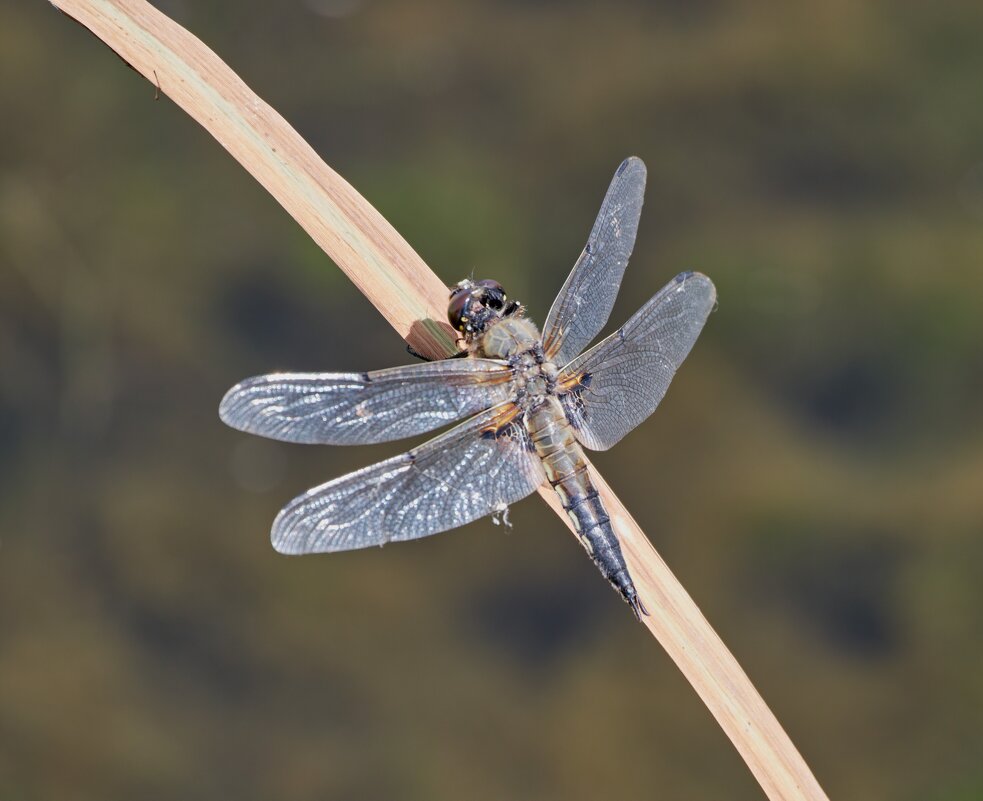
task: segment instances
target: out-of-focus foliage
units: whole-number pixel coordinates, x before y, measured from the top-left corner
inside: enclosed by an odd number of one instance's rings
[[[630,152],[644,157],[651,173],[639,241],[614,317],[619,323],[680,269],[701,269],[718,283],[720,306],[656,416],[597,462],[748,671],[833,798],[965,800],[983,798],[983,583],[983,101],[983,6],[977,2],[402,2],[173,2],[159,5],[205,40],[380,209],[449,283],[471,273],[499,278],[541,321],[586,235],[613,168]],[[275,369],[369,369],[409,361],[397,336],[287,216],[201,129],[83,30],[39,0],[0,6],[0,609],[0,796],[4,799],[477,799],[760,798],[760,791],[696,697],[553,516],[534,499],[514,508],[508,534],[486,522],[417,543],[325,558],[283,559],[269,549],[267,529],[280,505],[304,488],[397,451],[396,445],[354,450],[276,446],[223,428],[215,412],[223,390],[242,377]]]

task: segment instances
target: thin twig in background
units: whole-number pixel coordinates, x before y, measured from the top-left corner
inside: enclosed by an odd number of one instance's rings
[[[208,130],[283,206],[339,266],[413,348],[428,356],[447,356],[454,350],[454,334],[444,320],[448,289],[395,230],[365,199],[324,163],[278,113],[259,98],[202,42],[143,0],[50,0],[52,4],[92,31],[128,63]],[[738,750],[770,799],[816,801],[828,799],[798,752],[743,671],[613,492],[591,465],[592,473],[619,537],[639,594],[650,613],[644,622],[674,660]],[[553,491],[547,486],[540,493],[569,527],[570,522]]]

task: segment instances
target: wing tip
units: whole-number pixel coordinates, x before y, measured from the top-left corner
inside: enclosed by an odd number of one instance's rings
[[[615,175],[616,177],[620,177],[631,168],[640,169],[643,173],[647,171],[643,160],[639,156],[631,155],[622,161],[616,170]]]
[[[317,518],[311,505],[312,498],[329,486],[352,475],[348,475],[311,489],[294,498],[279,511],[272,524],[270,534],[271,545],[277,553],[288,556],[294,556],[332,552],[339,550],[346,550],[319,529]]]
[[[235,410],[238,404],[237,396],[241,390],[243,381],[231,388],[225,393],[220,402],[218,408],[218,414],[221,421],[230,427],[241,430],[236,423],[235,414]]]
[[[237,383],[227,391],[220,402],[218,409],[219,418],[230,427],[243,432],[253,433],[249,425],[249,420],[242,417],[242,406],[247,399],[245,395],[257,385],[277,374],[248,377]]]
[[[301,543],[302,537],[296,536],[295,527],[289,519],[294,510],[292,503],[284,507],[277,515],[272,525],[270,535],[271,545],[276,552],[282,555],[293,556],[309,552],[302,547]]]
[[[673,283],[680,285],[680,288],[684,288],[687,283],[694,283],[702,286],[708,290],[708,299],[712,301],[711,305],[716,304],[717,294],[716,287],[711,279],[706,275],[698,271],[683,271],[674,277]]]

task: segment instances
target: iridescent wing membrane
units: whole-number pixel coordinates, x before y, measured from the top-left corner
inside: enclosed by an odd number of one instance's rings
[[[579,441],[591,450],[607,450],[648,417],[662,400],[676,371],[691,349],[716,301],[716,291],[710,279],[699,273],[681,273],[649,301],[620,329],[574,360],[561,372],[559,383],[571,389],[559,397]]]
[[[484,359],[454,359],[356,374],[270,374],[247,379],[233,387],[224,397],[219,410],[221,419],[233,428],[282,441],[309,444],[370,444],[401,439],[437,429],[510,399],[513,370],[501,362]]]
[[[524,427],[513,420],[500,425],[503,409],[492,409],[467,421],[411,451],[314,488],[290,502],[275,519],[272,536],[274,546],[279,552],[297,554],[350,550],[393,541],[410,540],[454,528],[503,509],[532,493],[546,478]]]
[[[281,511],[273,526],[272,541],[278,551],[294,554],[339,551],[419,538],[464,524],[502,509],[531,493],[543,480],[542,468],[510,401],[513,369],[495,360],[469,359],[428,363],[361,374],[274,374],[248,379],[229,390],[220,406],[220,418],[234,428],[279,440],[302,443],[365,444],[398,439],[429,431],[473,414],[471,419],[403,455],[321,485],[296,498]]]
[[[608,189],[586,245],[554,302],[543,329],[543,344],[547,357],[558,366],[564,366],[580,353],[600,332],[609,318],[636,238],[646,180],[645,164],[637,157],[630,157],[619,165]]]
[[[717,299],[714,285],[705,275],[685,272],[660,291],[621,328],[582,356],[577,356],[598,335],[609,319],[636,237],[646,181],[646,168],[641,160],[631,156],[620,165],[612,179],[586,245],[552,307],[542,333],[546,356],[563,369],[559,383],[572,389],[560,399],[582,445],[593,450],[608,449],[651,414],[663,398],[674,374],[692,347]]]

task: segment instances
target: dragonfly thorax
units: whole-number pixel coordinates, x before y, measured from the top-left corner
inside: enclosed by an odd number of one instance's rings
[[[557,376],[559,371],[554,363],[544,360],[541,347],[537,344],[536,348],[521,354],[510,362],[515,370],[514,385],[518,405],[525,411],[529,411],[540,406],[551,396],[555,394]]]
[[[541,405],[551,395],[555,393],[558,369],[544,354],[540,333],[536,325],[525,317],[515,316],[496,321],[472,342],[472,352],[479,357],[505,360],[513,370],[513,385],[516,401],[525,412]]]
[[[496,319],[490,322],[479,335],[471,341],[470,348],[473,354],[479,357],[496,359],[511,360],[532,350],[540,344],[540,333],[536,325],[529,319],[519,315]]]

